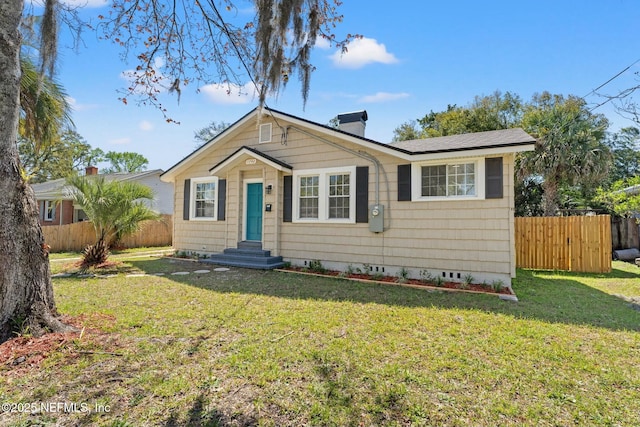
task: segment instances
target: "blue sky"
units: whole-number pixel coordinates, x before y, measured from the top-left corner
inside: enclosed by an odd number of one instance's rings
[[[404,122],[421,117],[430,111],[443,111],[448,104],[467,105],[477,95],[488,95],[497,90],[514,92],[528,101],[534,93],[545,91],[582,96],[595,105],[604,100],[589,93],[594,89],[640,58],[640,4],[636,0],[474,1],[346,1],[340,9],[345,20],[337,29],[337,34],[358,33],[365,37],[350,46],[348,54],[341,56],[332,49],[320,45],[313,54],[316,71],[312,76],[310,97],[304,110],[299,86],[295,77],[277,98],[266,101],[270,107],[324,124],[338,113],[366,109],[368,113],[366,136],[381,142],[390,142],[394,128]],[[251,97],[223,96],[211,85],[197,94],[193,86],[184,90],[179,105],[176,97],[167,95],[163,100],[171,115],[180,125],[166,123],[161,113],[153,108],[120,103],[117,91],[127,85],[121,74],[132,67],[120,60],[120,49],[108,42],[99,41],[94,33],[84,32],[82,45],[76,52],[68,48],[71,43],[68,33],[63,36],[57,77],[68,93],[75,110],[73,116],[78,132],[93,146],[108,151],[133,151],[148,157],[150,169],[167,169],[195,149],[194,132],[212,121],[234,122],[256,106],[257,101]],[[635,72],[640,71],[640,61],[601,90],[610,94],[637,83]],[[106,12],[105,0],[66,0],[87,4],[82,14],[87,17]],[[616,114],[608,104],[594,111],[605,114],[613,123],[612,131],[631,124]]]

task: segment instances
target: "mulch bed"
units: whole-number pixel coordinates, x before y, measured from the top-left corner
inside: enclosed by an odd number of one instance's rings
[[[291,266],[278,270],[289,272],[348,279],[360,281],[380,283],[430,289],[436,289],[465,292],[510,295],[514,294],[509,287],[504,287],[498,292],[490,286],[485,284],[465,284],[456,282],[446,281],[439,285],[421,280],[417,279],[407,279],[401,282],[398,277],[392,276],[375,276],[371,274],[354,273],[348,274],[344,272],[331,270],[317,271],[312,271],[307,268],[301,267]]]
[[[78,332],[58,333],[49,333],[39,337],[35,337],[27,335],[18,336],[0,344],[0,371],[3,376],[20,376],[30,371],[39,369],[42,362],[55,352],[63,352],[72,358],[88,352],[78,349],[77,340],[81,340],[85,344],[89,342],[95,347],[109,350],[118,347],[113,336],[96,329],[96,325],[113,323],[116,319],[112,316],[97,313],[89,315],[82,315],[74,317],[68,316],[62,316],[62,321],[77,328]]]

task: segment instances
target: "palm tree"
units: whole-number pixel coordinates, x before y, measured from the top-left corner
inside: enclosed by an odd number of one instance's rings
[[[71,115],[71,107],[67,99],[67,95],[62,86],[49,77],[41,74],[29,58],[21,57],[20,64],[21,68],[20,95],[20,110],[19,135],[33,144],[33,150],[36,154],[47,144],[55,143],[64,127],[72,124]]]
[[[159,214],[149,208],[145,202],[153,200],[153,191],[147,186],[134,182],[126,182],[111,180],[107,180],[103,177],[86,177],[77,176],[68,178],[67,182],[71,187],[70,191],[73,203],[83,210],[92,223],[96,233],[97,242],[85,249],[82,262],[82,268],[98,265],[105,262],[109,255],[109,247],[118,240],[139,230],[141,223],[148,220],[155,220],[159,219]]]
[[[536,175],[542,178],[543,197],[542,201],[544,216],[555,216],[559,205],[559,189],[564,185],[579,185],[585,188],[596,187],[596,183],[606,176],[611,160],[611,152],[604,142],[608,121],[604,116],[592,113],[586,107],[584,100],[571,96],[565,98],[560,95],[555,95],[546,92],[535,96],[533,101],[525,111],[522,122],[523,128],[538,139],[535,152],[526,153],[519,158],[521,175]]]

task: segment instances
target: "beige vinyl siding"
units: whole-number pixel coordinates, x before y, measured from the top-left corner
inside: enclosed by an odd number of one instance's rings
[[[503,280],[507,285],[515,274],[515,254],[513,246],[513,154],[503,154],[504,199],[482,199],[397,202],[397,166],[408,162],[371,149],[365,150],[378,159],[383,169],[380,174],[380,203],[385,206],[385,233],[371,233],[367,223],[346,224],[282,222],[283,173],[257,159],[256,165],[246,165],[243,159],[227,169],[218,178],[227,180],[226,221],[184,221],[182,215],[184,179],[209,176],[208,170],[245,145],[288,164],[297,170],[358,166],[369,166],[369,206],[375,202],[375,167],[373,163],[289,128],[287,141],[281,141],[279,125],[288,125],[281,120],[273,125],[273,142],[258,144],[258,127],[249,122],[231,138],[220,141],[199,156],[186,172],[177,176],[175,184],[176,202],[174,246],[178,249],[202,252],[219,252],[228,247],[234,247],[242,238],[243,178],[262,178],[264,186],[273,185],[272,193],[264,196],[264,204],[272,203],[273,212],[263,212],[263,247],[296,264],[320,259],[327,267],[345,268],[350,264],[358,268],[366,263],[392,274],[403,267],[410,269],[413,276],[425,269],[434,274],[471,274],[477,280]],[[335,138],[331,140],[358,152],[364,148]]]
[[[382,161],[389,180],[390,200],[388,202],[385,181],[381,179],[380,200],[385,206],[385,232],[378,234],[369,232],[367,224],[336,225],[326,224],[284,224],[281,236],[281,255],[301,263],[316,259],[322,260],[327,265],[345,266],[349,264],[360,268],[362,264],[385,267],[385,271],[395,271],[402,267],[410,268],[415,277],[425,268],[433,274],[454,273],[454,280],[459,272],[463,278],[468,273],[480,281],[503,280],[507,285],[516,272],[512,258],[513,188],[513,154],[504,155],[504,171],[505,197],[501,199],[440,201],[397,202],[397,165],[403,162],[384,156],[377,156]],[[374,203],[375,168],[369,167],[369,203]]]

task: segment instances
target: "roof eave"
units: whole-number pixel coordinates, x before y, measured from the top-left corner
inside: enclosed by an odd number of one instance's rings
[[[279,171],[291,173],[293,169],[290,165],[272,158],[259,151],[243,146],[235,152],[225,159],[210,169],[209,172],[211,175],[215,175],[234,163],[238,161],[239,158],[245,155],[255,158]]]
[[[471,147],[462,149],[436,150],[420,152],[414,153],[411,159],[413,161],[435,160],[458,157],[483,157],[495,155],[533,151],[534,151],[535,147],[534,143],[528,143],[508,144],[479,147]]]

